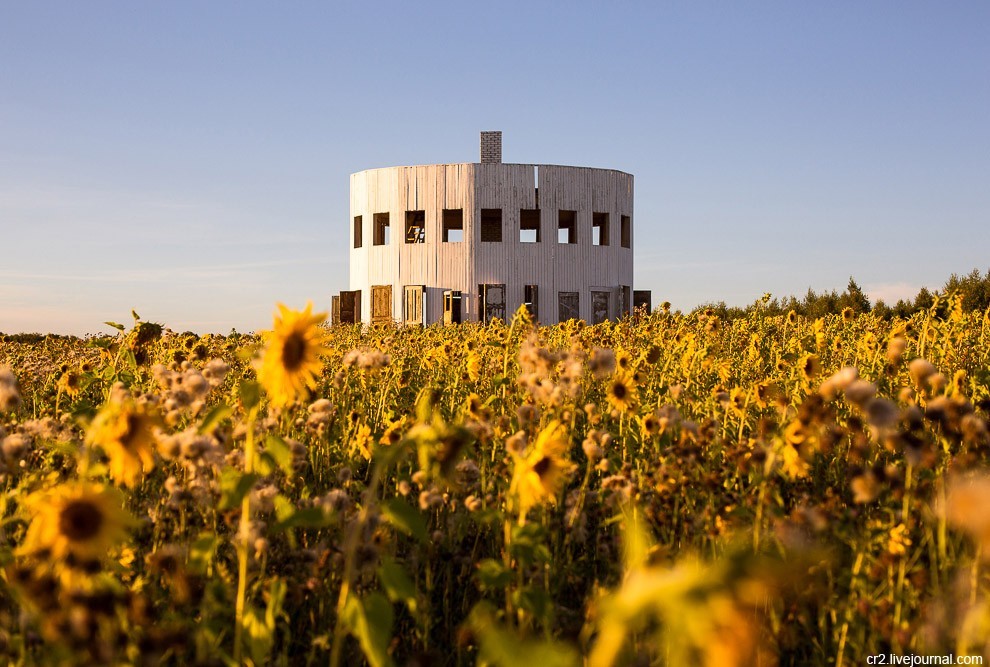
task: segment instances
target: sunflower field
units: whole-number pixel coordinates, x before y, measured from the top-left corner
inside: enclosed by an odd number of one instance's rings
[[[137,317],[116,335],[81,339],[0,337],[0,660],[8,664],[259,665],[674,665],[863,665],[874,655],[990,657],[990,312],[968,312],[951,296],[905,319],[847,312],[820,318],[755,313],[724,321],[708,310],[685,314],[664,309],[590,327],[579,321],[537,327],[522,309],[507,322],[426,327],[325,326],[325,314],[279,306],[271,330],[255,335],[182,335]]]

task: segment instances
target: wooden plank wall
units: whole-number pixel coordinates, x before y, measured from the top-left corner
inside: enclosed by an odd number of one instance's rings
[[[620,216],[633,216],[633,176],[619,171],[566,166],[477,163],[384,168],[355,173],[351,176],[350,219],[362,215],[364,247],[353,249],[353,223],[350,224],[350,289],[363,291],[362,321],[371,321],[371,285],[393,284],[393,318],[401,321],[404,285],[426,285],[427,323],[442,321],[442,293],[446,288],[463,292],[463,320],[478,320],[478,284],[506,284],[506,314],[510,316],[523,301],[525,284],[539,285],[539,320],[550,325],[558,320],[557,293],[563,291],[580,293],[580,317],[592,320],[591,288],[611,288],[615,295],[620,285],[632,286],[632,248],[621,248]],[[540,243],[519,243],[520,209],[535,209],[537,168],[541,222]],[[482,208],[502,209],[503,239],[501,243],[480,243],[480,217]],[[442,243],[442,210],[463,209],[464,241],[454,243]],[[426,227],[425,244],[405,244],[405,211],[425,210]],[[557,244],[558,211],[577,210],[577,244]],[[609,213],[609,246],[592,246],[592,215],[596,212]],[[373,214],[390,213],[390,245],[373,246]],[[612,316],[618,312],[618,298],[613,296]]]
[[[364,247],[353,249],[353,229],[351,233],[350,287],[370,295],[371,285],[393,284],[393,318],[398,321],[403,317],[402,288],[407,285],[426,285],[427,321],[432,323],[442,319],[442,293],[444,289],[465,290],[469,284],[471,250],[473,243],[467,232],[473,225],[472,213],[474,206],[473,164],[452,164],[374,169],[351,175],[351,219],[362,214],[364,230]],[[464,210],[465,241],[454,243],[442,243],[442,210],[457,208]],[[412,210],[424,210],[426,222],[425,242],[421,244],[405,244],[405,213]],[[390,243],[386,246],[373,246],[373,223],[374,213],[390,213]],[[362,302],[362,321],[370,321],[371,298]]]

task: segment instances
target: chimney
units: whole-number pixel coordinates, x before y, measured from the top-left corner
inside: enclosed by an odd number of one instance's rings
[[[480,153],[481,163],[502,163],[502,148],[501,143],[502,135],[502,131],[482,131],[480,134]]]

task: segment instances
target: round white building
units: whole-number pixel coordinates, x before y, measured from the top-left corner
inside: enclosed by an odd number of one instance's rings
[[[566,166],[501,163],[501,132],[481,133],[481,162],[382,168],[361,171],[350,176],[350,289],[334,297],[333,311],[335,322],[402,322],[412,324],[507,319],[524,303],[541,323],[550,324],[575,317],[594,323],[623,315],[633,306],[633,175],[616,170]],[[649,305],[649,292],[636,293],[636,304]]]

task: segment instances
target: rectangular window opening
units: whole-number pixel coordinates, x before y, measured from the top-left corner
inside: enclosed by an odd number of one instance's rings
[[[597,291],[593,290],[591,293],[592,301],[592,324],[599,324],[604,322],[609,319],[610,303],[610,293],[607,291]]]
[[[558,214],[558,243],[563,244],[577,244],[576,211],[560,210]]]
[[[481,242],[502,242],[502,209],[481,209]]]
[[[479,301],[478,320],[482,322],[487,323],[496,318],[504,322],[506,321],[505,304],[505,284],[479,284]]]
[[[363,244],[363,217],[359,215],[354,217],[353,222],[353,239],[354,237],[353,246],[355,248],[361,248]]]
[[[524,285],[524,304],[533,320],[538,320],[538,285]]]
[[[558,292],[558,322],[564,322],[571,319],[579,319],[579,292]]]
[[[390,241],[390,220],[389,213],[376,213],[373,218],[374,226],[374,233],[373,244],[377,246],[388,245]]]
[[[630,216],[626,215],[622,215],[620,218],[620,223],[621,227],[620,231],[621,239],[621,246],[624,248],[631,248],[631,225]]]
[[[598,246],[609,246],[609,213],[593,213],[592,232],[592,244]]]
[[[464,238],[463,209],[444,209],[442,215],[442,242],[462,242]]]
[[[425,233],[426,229],[425,216],[425,211],[421,210],[415,210],[411,211],[406,211],[405,218],[405,243],[410,244],[420,244],[425,243]]]
[[[537,243],[541,241],[540,234],[540,213],[539,209],[520,209],[520,232],[519,241],[525,243]]]

